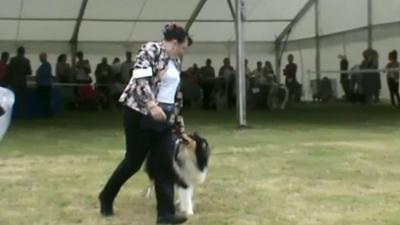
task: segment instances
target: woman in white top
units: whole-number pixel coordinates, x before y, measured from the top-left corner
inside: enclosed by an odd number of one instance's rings
[[[157,201],[157,224],[179,224],[187,221],[186,217],[175,213],[174,200],[174,183],[177,179],[172,164],[174,149],[173,130],[178,135],[184,135],[184,126],[183,119],[180,113],[182,105],[182,97],[178,92],[180,84],[180,77],[181,59],[187,47],[191,44],[191,39],[183,28],[175,24],[168,24],[164,30],[164,40],[160,42],[150,42],[144,45],[137,55],[132,76],[120,99],[124,106],[124,124],[126,140],[126,152],[125,157],[116,169],[100,194],[101,214],[105,216],[113,216],[113,202],[121,187],[126,181],[140,169],[147,155],[151,154],[150,171],[153,176]]]

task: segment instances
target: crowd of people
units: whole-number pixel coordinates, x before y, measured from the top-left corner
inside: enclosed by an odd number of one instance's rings
[[[115,58],[110,66],[106,57],[96,66],[94,73],[95,81],[91,78],[92,69],[89,60],[85,59],[83,52],[78,52],[75,65],[68,64],[68,55],[62,54],[57,58],[57,62],[55,66],[55,74],[53,74],[52,66],[48,61],[47,53],[44,52],[39,54],[40,65],[35,72],[33,76],[30,60],[25,57],[25,47],[18,47],[16,56],[10,59],[10,54],[6,52],[1,53],[0,70],[0,85],[12,89],[16,96],[16,115],[23,115],[26,111],[28,95],[28,87],[33,83],[36,87],[39,101],[43,112],[45,116],[52,116],[52,89],[55,83],[62,89],[62,93],[66,104],[72,107],[88,107],[96,109],[105,108],[113,108],[117,107],[117,100],[130,78],[133,65],[132,55],[131,51],[126,53],[126,60],[122,64],[120,58]],[[95,85],[92,85],[93,81]]]
[[[359,102],[363,104],[370,103],[376,103],[380,101],[380,93],[382,88],[381,79],[381,73],[379,70],[379,55],[377,51],[373,49],[368,49],[363,52],[363,61],[359,64],[351,68],[349,68],[349,61],[345,55],[339,55],[340,63],[340,70],[342,71],[340,75],[340,82],[345,95],[345,100],[352,102]],[[400,103],[399,90],[399,80],[400,70],[399,72],[400,65],[398,61],[398,54],[396,49],[388,53],[388,63],[385,69],[393,69],[386,72],[386,78],[390,93],[391,103],[393,107],[399,107]],[[349,69],[353,71],[348,74]]]
[[[119,57],[115,57],[111,64],[105,56],[94,70],[94,82],[91,77],[92,69],[89,60],[85,59],[83,51],[76,53],[77,60],[74,65],[68,64],[68,55],[62,54],[58,57],[54,76],[46,52],[41,53],[39,57],[41,64],[37,69],[34,77],[29,59],[25,55],[25,48],[19,46],[16,56],[10,59],[10,54],[6,52],[1,53],[0,68],[0,85],[8,87],[13,90],[16,96],[16,113],[26,110],[27,88],[31,80],[36,83],[39,102],[45,115],[52,116],[52,88],[55,82],[62,86],[65,103],[71,107],[100,109],[105,108],[118,109],[118,98],[131,77],[132,69],[134,62],[131,52],[126,52],[126,57],[123,63]],[[203,109],[208,110],[231,109],[235,107],[237,90],[235,81],[236,71],[232,66],[229,58],[225,58],[222,65],[217,72],[211,59],[206,60],[204,66],[200,67],[196,64],[181,73],[182,83],[181,87],[184,94],[185,107],[191,107],[196,100],[201,104]],[[245,60],[246,91],[248,106],[254,108],[271,108],[269,102],[272,96],[282,99],[288,94],[288,103],[300,101],[302,90],[301,84],[297,80],[297,66],[294,62],[294,56],[290,54],[287,58],[288,62],[283,71],[285,78],[285,85],[279,85],[271,61],[257,61],[255,69],[251,69],[249,61]],[[364,103],[373,102],[379,102],[381,86],[380,72],[356,72],[379,68],[378,54],[376,50],[368,49],[363,52],[363,60],[360,65],[350,68],[348,58],[344,55],[339,55],[341,72],[340,77],[341,86],[344,92],[344,97],[347,101]],[[392,105],[397,108],[400,104],[399,87],[399,71],[391,71],[386,74]],[[397,51],[393,50],[389,54],[389,62],[386,68],[398,68]],[[326,91],[325,87],[322,79],[319,86]],[[286,89],[287,93],[283,91],[279,94],[279,88]],[[346,72],[353,69],[352,73]]]
[[[105,56],[93,71],[90,61],[84,57],[84,52],[77,52],[75,65],[70,65],[67,54],[62,54],[58,56],[53,75],[52,66],[48,60],[48,55],[44,52],[39,54],[40,65],[33,73],[30,61],[25,55],[25,47],[18,47],[16,56],[10,59],[10,54],[6,52],[1,53],[0,70],[0,85],[12,89],[16,96],[16,114],[21,115],[26,111],[28,87],[32,84],[36,86],[38,98],[43,111],[46,116],[52,116],[52,90],[56,82],[60,90],[65,105],[77,108],[87,108],[99,110],[105,108],[118,109],[118,98],[131,77],[134,63],[131,52],[127,52],[123,63],[119,57],[114,58],[111,64]],[[236,94],[235,71],[230,62],[229,58],[225,58],[222,65],[217,72],[214,68],[212,60],[207,58],[204,66],[200,68],[196,64],[181,73],[182,83],[182,89],[184,93],[186,106],[191,107],[196,99],[201,100],[202,108],[206,110],[219,109],[233,109],[236,103]],[[267,98],[269,91],[277,82],[271,62],[267,61],[263,66],[261,61],[257,63],[257,69],[251,70],[248,60],[246,60],[246,72],[248,101],[252,107],[267,107]],[[293,63],[293,56],[289,56],[289,63],[285,70],[286,82],[291,94],[293,89],[297,83],[296,78],[297,65]],[[95,80],[91,79],[93,72]]]
[[[246,94],[248,105],[252,108],[274,108],[268,103],[272,101],[271,97],[275,97],[280,98],[283,102],[283,98],[287,97],[292,101],[300,100],[301,89],[300,85],[297,81],[296,77],[297,71],[297,65],[295,64],[293,55],[289,55],[288,59],[288,63],[284,70],[285,81],[285,85],[280,85],[277,80],[274,70],[270,61],[265,61],[264,66],[262,61],[257,61],[255,69],[251,69],[248,59],[245,60]],[[236,103],[236,93],[237,95],[235,76],[236,78],[236,71],[231,65],[229,58],[225,58],[217,74],[212,64],[212,59],[207,59],[204,66],[200,68],[195,64],[181,74],[185,83],[193,84],[200,88],[203,94],[202,103],[202,108],[206,110],[215,109],[232,109]],[[192,105],[191,101],[195,98],[190,94],[186,94],[186,105]],[[284,93],[279,93],[280,88],[283,88],[287,91]],[[191,92],[189,90],[185,92]]]

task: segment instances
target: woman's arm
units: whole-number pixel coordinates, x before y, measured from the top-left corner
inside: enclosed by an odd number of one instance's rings
[[[160,46],[157,45],[157,43],[146,43],[137,54],[135,63],[133,69],[130,85],[131,87],[127,89],[129,96],[133,97],[138,107],[141,111],[146,110],[150,111],[150,112],[155,119],[161,120],[165,120],[165,115],[161,109],[157,106],[156,99],[154,91],[155,87],[155,77],[157,76],[156,71],[162,70],[164,68],[154,68],[158,65],[166,66],[161,63],[155,61],[159,58],[160,52]]]

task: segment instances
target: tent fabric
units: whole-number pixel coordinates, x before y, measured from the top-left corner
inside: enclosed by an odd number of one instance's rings
[[[159,39],[162,26],[169,21],[179,21],[183,26],[188,21],[199,0],[95,0],[89,0],[84,13],[79,35],[79,41],[92,42],[139,42]],[[1,0],[0,15],[0,29],[5,32],[0,32],[0,41],[34,41],[38,40],[53,41],[69,41],[72,35],[80,9],[82,0]],[[244,39],[248,42],[273,42],[306,3],[308,0],[245,0],[245,16],[247,20],[245,27],[246,34]],[[320,34],[325,35],[367,26],[367,0],[319,0]],[[200,42],[225,42],[234,41],[234,25],[232,15],[226,0],[208,0],[199,14],[191,30],[193,37]],[[373,10],[373,24],[380,24],[400,21],[400,0],[372,0]],[[314,7],[312,7],[294,28],[291,34],[291,40],[295,40],[314,37],[315,31],[315,18]],[[266,22],[265,20],[284,20],[282,21]]]

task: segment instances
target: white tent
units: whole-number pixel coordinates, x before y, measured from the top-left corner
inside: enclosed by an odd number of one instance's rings
[[[308,70],[316,70],[316,59],[320,58],[320,69],[325,70],[338,69],[337,55],[342,52],[347,54],[351,64],[355,64],[361,62],[361,52],[368,47],[368,39],[381,56],[380,60],[382,68],[386,61],[386,55],[389,50],[396,49],[400,50],[400,0],[244,0],[246,21],[244,27],[244,37],[246,42],[245,53],[254,69],[257,60],[275,62],[275,56],[279,55],[276,46],[285,47],[283,56],[283,60],[288,52],[295,55],[297,63],[300,67],[299,80],[303,82],[306,97],[310,98],[309,81],[316,75],[307,73]],[[17,46],[24,45],[35,69],[38,65],[37,55],[43,51],[49,52],[51,63],[55,63],[58,54],[71,52],[71,43],[77,42],[79,50],[84,51],[86,56],[90,60],[93,68],[104,55],[110,59],[117,56],[123,58],[124,52],[130,50],[135,52],[141,43],[150,40],[159,40],[161,36],[161,29],[166,22],[175,21],[186,25],[201,0],[0,0],[0,51],[14,52]],[[220,67],[223,57],[229,57],[235,63],[235,33],[233,16],[227,0],[207,0],[192,25],[190,31],[196,43],[189,51],[185,59],[184,69],[194,63],[203,64],[206,58],[213,59],[215,67]],[[320,57],[317,57],[316,40],[320,42]],[[388,97],[386,86],[383,91],[383,96]],[[321,73],[321,76],[337,76],[337,75]],[[318,20],[318,29],[314,29]],[[316,1],[318,6],[316,11]]]

